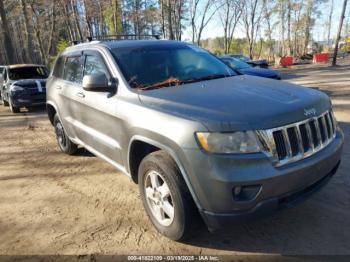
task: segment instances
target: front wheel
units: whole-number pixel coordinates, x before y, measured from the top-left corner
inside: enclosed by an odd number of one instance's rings
[[[20,113],[20,108],[13,105],[11,98],[9,98],[9,103],[10,109],[12,113]]]
[[[62,124],[59,119],[58,115],[56,114],[54,118],[54,123],[55,131],[57,139],[58,144],[62,152],[67,153],[65,154],[71,155],[75,153],[77,151],[78,147],[78,146],[71,141],[68,136],[67,136]]]
[[[145,210],[153,224],[160,233],[169,238],[175,240],[182,240],[188,238],[197,228],[199,219],[199,215],[190,193],[183,179],[180,171],[173,159],[165,151],[157,151],[145,157],[140,164],[138,176],[139,188]]]
[[[1,99],[3,106],[7,107],[8,105],[9,107],[9,103],[6,101],[5,101],[4,97],[4,93],[1,94]]]

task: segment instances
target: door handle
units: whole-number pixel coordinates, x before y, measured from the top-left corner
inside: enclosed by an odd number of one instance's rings
[[[83,92],[79,92],[75,94],[78,95],[76,96],[83,98],[85,97],[85,94]]]
[[[59,90],[63,88],[60,86],[56,86],[56,89],[60,89]]]

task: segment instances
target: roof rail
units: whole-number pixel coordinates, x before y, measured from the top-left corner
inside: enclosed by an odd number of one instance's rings
[[[123,40],[142,40],[151,39],[155,39],[159,40],[160,38],[160,36],[158,35],[154,35],[150,34],[150,35],[145,34],[141,35],[133,34],[115,34],[117,35],[112,35],[98,36],[93,38],[91,37],[87,39],[91,41],[94,40],[106,41]]]
[[[71,45],[74,46],[79,44],[88,43],[94,41],[106,41],[125,40],[141,40],[154,39],[159,40],[161,36],[157,35],[149,35],[143,34],[145,35],[127,34],[118,34],[116,35],[108,35],[93,37],[90,36],[86,38],[86,41],[79,40],[75,40],[71,41]]]

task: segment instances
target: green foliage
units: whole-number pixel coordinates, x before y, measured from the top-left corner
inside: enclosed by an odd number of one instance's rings
[[[58,42],[56,47],[59,54],[61,52],[69,46],[69,41],[64,39],[60,39]]]
[[[222,55],[223,55],[224,51],[223,49],[217,48],[213,50],[212,53],[219,56]]]

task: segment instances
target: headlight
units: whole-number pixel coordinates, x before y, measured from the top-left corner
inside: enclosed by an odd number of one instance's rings
[[[19,86],[13,85],[10,87],[10,91],[23,91],[24,89],[24,88]]]
[[[262,151],[258,140],[256,134],[252,131],[243,131],[245,132],[221,133],[197,132],[196,135],[197,140],[200,145],[205,151],[213,153],[231,154],[234,153],[253,153]]]

